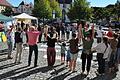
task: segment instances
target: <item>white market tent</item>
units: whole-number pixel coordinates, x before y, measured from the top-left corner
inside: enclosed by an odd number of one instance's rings
[[[23,13],[15,16],[13,16],[13,18],[18,19],[23,19],[36,20],[37,22],[38,25],[38,19],[35,17],[28,15],[30,14]]]

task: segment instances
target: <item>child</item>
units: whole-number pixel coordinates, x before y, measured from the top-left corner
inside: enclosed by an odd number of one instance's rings
[[[65,53],[66,49],[66,45],[63,41],[62,45],[58,44],[59,45],[61,46],[61,64],[64,64],[65,60]]]
[[[65,54],[66,48],[66,44],[63,42],[61,46],[61,64],[64,64],[65,60]]]
[[[70,67],[70,64],[69,66],[71,58],[70,53],[70,49],[67,50],[66,59],[66,66],[69,67]]]

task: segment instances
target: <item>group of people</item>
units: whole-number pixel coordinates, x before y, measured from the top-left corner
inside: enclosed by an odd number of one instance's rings
[[[97,52],[97,56],[96,56],[98,63],[98,72],[97,72],[99,75],[104,74],[106,69],[105,69],[107,64],[109,69],[109,73],[114,72],[112,71],[118,70],[118,65],[120,62],[120,42],[119,31],[116,31],[114,34],[111,29],[112,28],[110,28],[108,33],[103,35],[103,32],[99,30],[97,32],[97,45],[93,47],[95,31],[94,26],[93,24],[91,28],[88,28],[88,24],[86,27],[86,25],[78,24],[76,31],[72,32],[72,38],[67,41],[59,40],[60,35],[57,32],[55,27],[51,26],[49,30],[47,25],[45,25],[44,30],[44,34],[43,34],[45,39],[44,39],[47,43],[47,58],[48,66],[52,66],[55,64],[56,58],[56,52],[55,43],[58,43],[61,47],[61,64],[64,64],[66,58],[67,63],[66,63],[68,66],[70,71],[73,72],[75,71],[76,65],[76,61],[78,56],[80,43],[82,42],[82,46],[83,46],[81,57],[82,63],[82,74],[84,74],[86,67],[87,74],[89,74],[91,65],[91,63],[93,56],[94,53],[92,52]],[[29,53],[28,62],[28,66],[32,65],[31,64],[31,59],[33,51],[34,51],[35,57],[34,63],[34,67],[37,67],[38,53],[38,45],[37,47],[39,37],[42,33],[42,32],[37,30],[39,29],[35,26],[29,26],[29,28],[25,31],[21,31],[23,30],[19,27],[16,28],[15,35],[16,53],[15,59],[15,63],[20,63],[21,59],[22,50],[23,36],[21,35],[25,34],[27,37],[27,41],[26,41],[29,47]],[[11,39],[10,33],[14,27],[11,27],[7,32],[6,34],[8,39],[8,58],[11,58],[12,48],[11,42],[13,42],[9,39]],[[68,43],[69,48],[67,49],[66,47]],[[67,55],[66,55],[66,51],[67,51]],[[60,41],[61,44],[59,44]]]

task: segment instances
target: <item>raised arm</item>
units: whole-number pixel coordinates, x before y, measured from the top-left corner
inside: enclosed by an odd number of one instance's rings
[[[45,26],[44,29],[45,39],[47,40],[48,28],[48,26]]]
[[[82,29],[82,24],[80,24],[78,30],[78,37],[79,39],[83,38]]]

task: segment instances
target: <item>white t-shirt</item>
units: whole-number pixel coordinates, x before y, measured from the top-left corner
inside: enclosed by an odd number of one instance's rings
[[[107,50],[106,47],[105,43],[101,42],[103,43],[96,44],[98,45],[95,47],[95,49],[97,52],[98,53],[104,53],[103,59],[104,58],[105,59],[109,59],[109,57],[111,53],[111,48],[109,44],[108,45]],[[105,50],[106,50],[106,51],[105,52]]]
[[[97,32],[97,36],[95,37],[103,37],[102,30],[99,30],[98,28]]]

